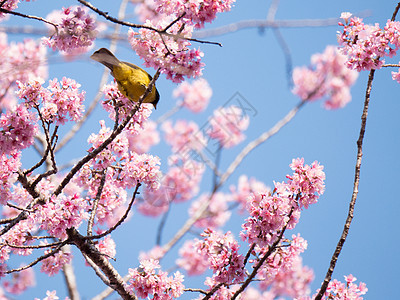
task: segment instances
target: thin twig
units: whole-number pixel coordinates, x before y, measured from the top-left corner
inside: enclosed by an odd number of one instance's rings
[[[58,28],[56,24],[45,19],[40,17],[29,15],[24,14],[17,12],[8,10],[1,8],[0,7],[0,12],[7,13],[5,14],[10,14],[26,18],[38,20],[53,26],[55,28],[56,32],[58,32]]]
[[[168,205],[168,209],[167,210],[163,215],[158,227],[157,231],[156,240],[156,245],[160,245],[161,243],[162,233],[166,223],[170,211],[171,205]]]
[[[15,269],[10,270],[5,272],[5,274],[8,274],[22,271],[32,267],[41,261],[53,255],[59,251],[60,251],[61,247],[67,243],[67,241],[64,241],[58,246],[54,249],[48,253],[39,257],[35,260],[29,264],[25,266]]]

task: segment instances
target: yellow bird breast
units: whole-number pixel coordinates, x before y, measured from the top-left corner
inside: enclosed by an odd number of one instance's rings
[[[119,89],[123,95],[132,101],[137,102],[141,96],[145,93],[147,87],[151,80],[151,78],[145,71],[138,67],[134,65],[123,62],[118,65],[113,67],[112,74],[115,79],[116,79]],[[148,103],[152,103],[156,98],[156,89],[154,85],[152,90],[143,102]]]

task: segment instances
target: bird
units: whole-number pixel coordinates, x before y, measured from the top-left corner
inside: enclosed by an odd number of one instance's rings
[[[145,92],[152,78],[145,70],[131,63],[121,61],[115,57],[112,52],[105,48],[101,48],[93,53],[90,58],[102,64],[111,70],[110,74],[116,79],[119,90],[125,97],[134,102],[138,102],[140,98]],[[160,98],[159,92],[153,84],[153,88],[143,101],[145,103],[150,103],[156,108]]]

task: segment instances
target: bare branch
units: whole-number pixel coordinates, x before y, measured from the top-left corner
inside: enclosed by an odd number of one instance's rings
[[[10,14],[26,18],[38,20],[53,26],[55,29],[57,33],[58,31],[58,29],[56,24],[45,19],[40,17],[29,15],[24,14],[17,12],[8,10],[1,8],[0,7],[0,12],[7,14]]]

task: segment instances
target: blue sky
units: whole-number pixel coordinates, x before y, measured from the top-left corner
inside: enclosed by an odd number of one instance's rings
[[[294,119],[275,136],[250,154],[228,181],[223,191],[228,191],[229,185],[236,184],[240,175],[245,174],[272,186],[273,181],[283,181],[290,170],[288,166],[293,158],[304,157],[309,164],[316,160],[326,167],[326,191],[318,203],[302,213],[302,218],[294,233],[299,232],[308,242],[308,249],[303,256],[303,262],[315,271],[312,293],[319,287],[329,266],[329,262],[343,228],[352,191],[356,156],[356,141],[358,137],[368,73],[362,72],[352,90],[352,100],[343,110],[325,111],[320,102],[306,104]],[[373,85],[364,146],[361,179],[353,224],[333,276],[342,282],[344,275],[353,274],[358,280],[366,283],[369,290],[365,299],[394,299],[398,294],[396,286],[399,263],[398,257],[400,244],[396,236],[399,232],[397,216],[400,211],[398,191],[399,149],[399,134],[400,88],[397,82],[392,81],[390,70],[377,70]],[[236,93],[240,93],[257,111],[251,118],[246,141],[233,149],[222,153],[221,168],[225,169],[246,144],[271,127],[300,101],[291,93],[287,82],[284,56],[272,31],[268,29],[249,28],[220,36],[209,36],[208,40],[221,42],[224,46],[200,45],[205,54],[204,78],[208,80],[213,90],[213,95],[208,108],[203,114],[194,115],[183,109],[172,118],[192,119],[202,126],[215,108],[225,104]],[[366,15],[365,22],[384,24],[392,15],[395,5],[393,1],[281,1],[276,14],[276,20],[296,20],[336,18],[344,11]],[[117,260],[114,264],[123,275],[129,267],[136,267],[138,250],[148,250],[154,245],[156,228],[160,219],[145,218],[135,214],[131,221],[119,232],[113,235],[117,243]],[[309,65],[311,54],[322,52],[326,46],[336,44],[336,31],[340,30],[339,26],[284,28],[280,30],[290,50],[293,66]],[[77,61],[65,61],[50,59],[49,78],[66,76],[77,80],[86,92],[86,106],[97,92],[102,68],[87,56]],[[219,15],[217,21],[205,28],[213,28],[243,20],[265,19],[271,1],[242,0],[237,2],[231,12]],[[63,162],[85,155],[87,135],[99,129],[98,120],[108,117],[98,108],[74,140],[60,154],[58,161]],[[78,284],[83,299],[90,298],[103,289],[103,284],[84,264],[78,252],[74,252],[77,259],[73,264],[79,273]],[[58,289],[58,295],[64,297],[66,292],[60,275],[50,279],[40,274],[37,267],[38,283],[26,296],[44,298],[46,289]],[[161,76],[157,84],[161,97],[157,111],[150,117],[155,120],[170,109],[175,103],[171,91],[177,86]],[[58,5],[66,7],[77,2],[40,0],[20,4],[18,11],[44,16]],[[119,58],[141,65],[140,59],[129,50],[128,44],[122,44],[116,52]],[[169,218],[163,241],[167,240],[184,221],[177,218]],[[93,1],[93,4],[113,15],[117,13],[115,2]],[[6,24],[19,25],[44,26],[35,21],[12,17]],[[170,153],[164,143],[150,150],[152,154],[160,156],[164,161]],[[226,227],[238,236],[242,219],[235,216]],[[171,215],[186,216],[187,205],[181,205],[171,210]],[[210,191],[210,176],[205,176],[202,183],[202,191]],[[170,254],[163,262],[167,268],[173,266],[174,254]],[[201,283],[201,279],[187,280],[187,285],[193,287]],[[98,41],[95,48],[108,47],[107,41]],[[9,40],[19,40],[28,36],[10,35]],[[391,62],[397,63],[400,59],[394,58]],[[129,16],[133,6],[128,6]]]

